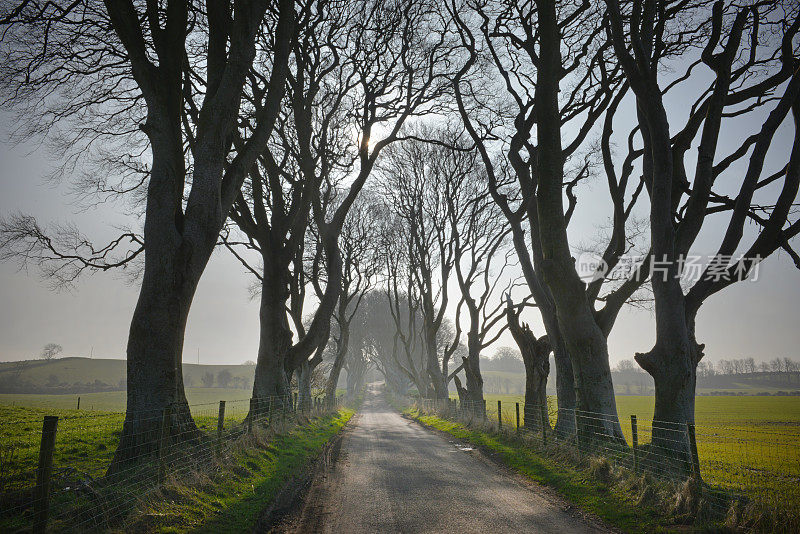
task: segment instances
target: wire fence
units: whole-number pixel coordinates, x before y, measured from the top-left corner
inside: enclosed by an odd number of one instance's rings
[[[208,480],[223,469],[236,453],[255,446],[266,446],[271,435],[284,432],[297,422],[338,410],[343,398],[338,396],[332,407],[319,396],[298,401],[296,395],[192,405],[175,405],[159,410],[124,414],[75,412],[64,415],[2,421],[0,432],[0,532],[36,532],[53,531],[92,532],[111,529],[124,529],[135,511],[179,482],[185,485]]]
[[[694,491],[684,492],[683,498],[695,501],[682,504],[704,518],[724,518],[735,509],[756,506],[778,516],[791,517],[795,522],[800,514],[800,450],[794,434],[713,424],[678,424],[670,422],[638,420],[636,415],[620,420],[617,416],[577,410],[558,409],[555,403],[537,404],[514,402],[461,401],[454,399],[410,399],[420,411],[489,431],[504,433],[543,455],[562,460],[569,457],[573,462],[588,464],[592,458],[603,458],[612,467],[630,475],[645,476],[683,488],[691,486]]]

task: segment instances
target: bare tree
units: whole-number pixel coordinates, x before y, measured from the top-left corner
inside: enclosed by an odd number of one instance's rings
[[[520,312],[516,311],[509,298],[506,308],[506,316],[509,329],[519,348],[525,367],[526,381],[524,407],[524,427],[533,430],[538,430],[542,428],[542,421],[545,421],[549,431],[549,418],[546,388],[549,371],[549,356],[552,351],[547,335],[537,339],[527,324],[521,323],[519,318]]]
[[[461,331],[458,322],[452,339],[445,342],[447,347],[440,353],[442,345],[437,338],[442,327],[450,297],[448,284],[456,262],[456,242],[454,235],[466,211],[468,200],[460,195],[461,186],[472,169],[469,152],[447,145],[450,140],[441,132],[423,130],[417,135],[437,142],[414,139],[392,146],[381,168],[382,190],[390,209],[397,215],[400,226],[395,234],[399,247],[405,253],[392,258],[393,262],[405,261],[404,274],[409,287],[404,296],[420,313],[422,321],[420,339],[425,355],[426,382],[431,386],[424,392],[438,398],[448,398],[448,362],[458,344]],[[463,303],[463,297],[457,307],[457,318]],[[414,325],[414,318],[410,316],[408,326]],[[451,218],[452,210],[462,210]]]
[[[800,183],[800,77],[795,40],[800,24],[797,7],[770,1],[743,7],[714,1],[712,10],[703,2],[693,5],[655,1],[637,2],[624,13],[618,1],[608,0],[609,32],[627,80],[636,96],[637,114],[644,147],[643,167],[651,202],[650,217],[652,250],[661,270],[652,279],[656,316],[656,343],[649,352],[635,355],[637,363],[654,377],[656,393],[653,443],[673,451],[685,462],[689,457],[689,442],[680,430],[687,423],[693,423],[697,365],[703,355],[703,345],[696,342],[695,325],[696,313],[707,298],[734,283],[749,278],[760,260],[783,248],[800,264],[788,241],[800,231],[800,224],[789,221]],[[729,222],[717,252],[698,278],[685,292],[681,282],[681,267],[686,264],[691,247],[710,214],[729,213]],[[712,84],[700,91],[687,119],[677,132],[673,132],[674,115],[668,113],[663,96],[668,89],[691,77],[696,66],[705,66],[713,76]],[[786,165],[774,173],[765,170],[765,157],[777,130],[791,112],[795,122],[794,144]],[[700,56],[673,80],[661,80],[660,67],[664,62],[664,44],[673,40],[693,44]],[[754,130],[729,152],[720,155],[719,136],[724,121],[745,117]],[[734,198],[713,191],[717,180],[738,160],[746,160],[746,170]],[[742,245],[744,223],[748,220],[760,225],[761,231],[738,259],[732,256]],[[755,201],[755,192],[782,177],[784,181],[773,202],[766,204]],[[686,161],[687,151],[697,142],[698,157],[692,175]],[[762,106],[775,103],[763,123],[755,119]],[[687,20],[700,29],[694,34],[685,32]]]
[[[405,0],[394,6],[365,0],[348,4],[310,1],[298,23],[299,35],[292,56],[286,109],[280,118],[272,144],[275,154],[264,152],[250,170],[249,187],[239,198],[230,216],[247,238],[237,243],[260,252],[263,269],[249,269],[261,279],[261,334],[253,396],[257,398],[287,394],[287,376],[302,366],[318,364],[329,336],[331,317],[338,301],[343,276],[339,237],[348,214],[384,148],[396,141],[403,124],[411,117],[435,111],[434,100],[447,85],[441,69],[449,47],[441,20],[424,0]],[[301,276],[302,264],[298,259],[307,230],[312,218],[324,257],[326,281],[324,290],[319,288],[319,304],[308,327],[300,329],[296,305],[303,288],[291,281]],[[293,344],[287,308],[300,336]],[[252,80],[257,87],[264,80]],[[346,179],[348,187],[338,187]]]
[[[468,316],[466,354],[462,357],[466,383],[464,399],[482,413],[484,405],[483,380],[480,370],[480,353],[500,337],[507,326],[504,317],[503,304],[499,294],[501,290],[510,290],[515,280],[505,280],[507,268],[513,263],[509,237],[510,229],[507,220],[491,197],[481,170],[477,151],[468,146],[464,139],[449,140],[455,150],[461,151],[467,172],[463,174],[454,173],[449,176],[456,181],[445,197],[450,239],[453,243],[454,257],[454,268],[462,302]],[[456,331],[461,332],[461,316],[456,315]]]
[[[351,325],[367,292],[374,286],[381,265],[380,250],[380,219],[387,214],[373,194],[365,190],[354,204],[349,213],[340,236],[339,245],[342,257],[342,283],[338,303],[333,316],[336,326],[332,337],[335,345],[335,357],[325,385],[325,400],[329,406],[335,401],[336,388],[341,370],[345,363],[347,354],[350,347],[349,341]]]
[[[510,223],[514,243],[526,281],[538,307],[555,357],[559,414],[557,429],[561,435],[574,431],[573,407],[605,415],[601,424],[594,427],[593,433],[621,439],[608,358],[607,337],[622,306],[643,282],[634,276],[603,295],[602,290],[607,280],[601,275],[586,285],[577,272],[566,230],[577,204],[576,186],[595,172],[595,152],[587,138],[604,116],[613,116],[625,91],[620,67],[615,65],[602,29],[602,10],[589,1],[561,4],[551,0],[540,0],[522,7],[511,1],[500,0],[488,2],[450,2],[450,12],[456,21],[465,54],[463,66],[454,80],[456,102],[464,125],[477,147],[488,177],[490,192]],[[626,224],[642,186],[630,188],[628,167],[619,177],[608,164],[611,151],[601,151],[614,204],[612,233],[604,252],[606,263],[613,263],[626,252]],[[495,77],[499,83],[486,87],[486,76]],[[610,131],[612,123],[607,117],[603,129]],[[637,159],[636,151],[631,152],[627,161]]]
[[[62,346],[54,343],[49,343],[45,345],[40,354],[40,358],[44,360],[49,361],[55,358],[63,350]]]
[[[181,359],[186,320],[197,285],[246,173],[268,140],[282,99],[294,18],[294,2],[282,0],[274,6],[265,0],[237,0],[200,6],[185,1],[136,3],[126,0],[33,3],[26,0],[2,12],[3,80],[8,102],[29,113],[30,135],[42,134],[68,122],[80,125],[68,139],[80,154],[89,144],[120,135],[130,139],[138,127],[145,136],[148,156],[142,158],[139,187],[147,186],[143,238],[133,240],[133,251],[122,253],[122,259],[109,259],[110,251],[128,242],[125,236],[98,250],[90,247],[90,257],[79,259],[74,247],[63,251],[31,225],[30,232],[19,234],[17,221],[11,220],[11,233],[3,231],[3,247],[61,262],[77,274],[86,270],[110,268],[146,248],[140,294],[131,324],[127,350],[128,386],[125,424],[111,471],[153,449],[159,426],[157,414],[172,406],[173,435],[192,438],[197,434],[183,391]],[[268,90],[261,94],[248,140],[231,151],[245,82],[256,57],[269,71]],[[257,46],[258,36],[268,36],[266,47]]]

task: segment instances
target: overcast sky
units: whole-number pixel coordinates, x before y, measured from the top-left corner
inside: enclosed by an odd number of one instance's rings
[[[20,271],[15,264],[0,264],[0,361],[35,358],[47,342],[62,344],[65,355],[124,358],[127,333],[138,289],[113,272],[84,277],[71,292],[51,292],[34,271]],[[709,299],[700,312],[697,328],[698,341],[705,344],[708,359],[752,357],[759,361],[779,356],[800,359],[798,319],[800,308],[800,274],[785,253],[771,257],[761,265],[758,281],[740,283]],[[258,305],[247,290],[252,281],[240,265],[223,250],[216,251],[201,281],[190,313],[185,344],[184,361],[197,362],[198,350],[201,363],[239,363],[256,358],[258,342]],[[74,221],[85,234],[100,240],[113,235],[113,227],[129,222],[126,206],[111,204],[87,211],[79,210],[66,185],[54,186],[45,180],[50,164],[46,148],[30,145],[11,147],[7,142],[8,116],[0,117],[0,216],[17,211],[34,215],[43,223]],[[609,339],[612,364],[650,349],[654,338],[654,320],[649,310],[624,309]],[[587,185],[579,196],[579,206],[570,228],[572,244],[591,239],[608,217],[607,191],[601,182]],[[700,236],[693,252],[703,255],[714,253],[726,219],[710,223]],[[787,160],[793,128],[785,124],[770,153],[774,163]],[[538,335],[543,332],[532,311],[527,318]],[[509,335],[502,337],[497,345],[515,346]],[[733,134],[730,128],[723,130],[723,142]]]

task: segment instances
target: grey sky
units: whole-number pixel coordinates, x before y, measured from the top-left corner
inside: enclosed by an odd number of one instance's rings
[[[0,361],[34,358],[48,341],[62,344],[65,355],[88,356],[93,349],[95,357],[124,358],[129,323],[138,291],[114,272],[83,277],[72,292],[51,292],[33,270],[27,273],[10,264],[0,265]],[[709,299],[701,310],[697,327],[699,341],[706,344],[706,356],[713,360],[751,356],[760,361],[780,356],[799,357],[800,332],[797,327],[800,308],[800,275],[786,254],[779,254],[762,263],[759,281],[740,283]],[[202,363],[238,363],[255,358],[258,341],[258,303],[250,299],[248,290],[251,280],[238,263],[222,250],[215,253],[203,277],[189,317],[183,360],[196,361],[198,347]],[[0,119],[2,145],[0,149],[0,215],[18,211],[34,215],[43,223],[73,221],[88,236],[102,240],[113,235],[113,226],[129,222],[124,205],[112,204],[81,212],[64,185],[54,186],[45,182],[49,166],[46,148],[33,146],[11,147],[6,142],[9,124]],[[651,347],[655,335],[652,312],[625,308],[609,340],[612,364]],[[604,183],[597,182],[587,185],[570,229],[573,246],[592,237],[610,215]],[[715,252],[725,219],[705,228],[693,251],[705,255]],[[793,133],[791,126],[785,124],[770,154],[785,163]],[[723,129],[723,142],[735,143],[736,128]],[[497,344],[515,345],[509,335],[504,335]],[[541,332],[533,311],[526,318]]]

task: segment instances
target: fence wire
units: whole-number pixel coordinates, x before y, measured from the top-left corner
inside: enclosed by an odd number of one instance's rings
[[[337,397],[334,406],[327,406],[319,396],[298,402],[296,395],[232,401],[191,405],[126,415],[137,423],[124,433],[127,441],[135,446],[119,449],[126,414],[73,412],[58,418],[49,484],[45,494],[42,482],[43,470],[39,468],[40,446],[44,445],[42,418],[22,418],[0,423],[0,532],[29,532],[41,525],[42,509],[46,509],[46,525],[52,531],[93,532],[111,529],[125,529],[135,515],[130,513],[145,506],[177,483],[205,480],[219,472],[235,452],[262,444],[269,434],[285,431],[298,420],[298,416],[315,417],[339,408],[343,398]],[[114,461],[115,454],[121,452],[123,456]]]
[[[621,420],[614,415],[570,409],[559,409],[552,398],[545,404],[476,401],[449,399],[415,399],[407,401],[422,412],[494,432],[504,432],[538,453],[560,459],[568,452],[576,459],[603,458],[616,468],[635,475],[645,475],[674,484],[696,481],[702,490],[702,503],[712,517],[724,518],[734,504],[752,503],[764,509],[783,511],[796,515],[800,509],[800,452],[795,435],[774,431],[751,430],[715,424],[686,425],[662,421],[637,420],[636,416]]]

